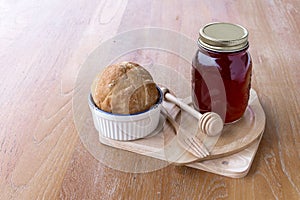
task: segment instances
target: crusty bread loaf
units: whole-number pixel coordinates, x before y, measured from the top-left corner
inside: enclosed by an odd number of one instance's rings
[[[149,72],[138,64],[131,62],[121,62],[123,63],[114,64],[106,67],[102,73],[98,74],[93,83],[91,87],[91,93],[96,106],[102,110],[116,114],[132,114],[148,110],[152,106],[156,103],[159,97],[159,94],[155,84]]]

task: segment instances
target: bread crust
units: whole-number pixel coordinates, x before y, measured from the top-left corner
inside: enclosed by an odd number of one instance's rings
[[[147,110],[156,103],[159,97],[158,91],[151,75],[148,71],[138,64],[131,62],[121,62],[121,63],[109,65],[102,72],[97,75],[92,84],[91,89],[91,93],[94,101],[97,107],[104,111],[116,114],[132,114],[145,111]]]

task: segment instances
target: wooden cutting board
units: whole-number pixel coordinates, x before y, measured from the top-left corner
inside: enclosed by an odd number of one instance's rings
[[[196,162],[186,165],[189,167],[213,173],[232,178],[240,178],[245,177],[248,173],[250,169],[251,165],[253,161],[263,134],[263,132],[250,146],[243,150],[234,154],[227,156],[215,159],[203,161],[201,162]]]
[[[99,139],[101,143],[121,149],[156,158],[164,160],[177,165],[184,165],[195,162],[223,157],[239,152],[245,149],[255,142],[263,133],[265,125],[265,115],[256,93],[252,88],[248,107],[243,117],[238,122],[225,126],[223,132],[220,137],[214,138],[203,136],[203,141],[210,151],[211,155],[205,158],[198,158],[194,156],[181,147],[177,142],[176,136],[173,129],[169,123],[165,123],[163,117],[161,117],[160,124],[155,133],[146,138],[133,141],[119,141],[113,140],[100,136]],[[182,115],[178,123],[191,131],[195,131],[197,124],[195,119],[182,111]],[[172,104],[165,102],[164,105],[174,117],[177,115],[178,111]],[[163,123],[163,131],[159,130]]]
[[[165,141],[165,152],[166,158],[169,162],[173,162],[175,164],[184,164],[193,162],[198,161],[211,159],[218,158],[236,153],[246,148],[254,142],[261,134],[264,130],[265,124],[265,115],[258,98],[256,93],[252,88],[250,97],[249,104],[245,112],[243,117],[238,121],[229,125],[225,125],[222,133],[220,137],[209,137],[205,135],[201,135],[203,142],[210,151],[210,156],[203,158],[198,158],[183,149],[176,141],[176,137],[172,140]],[[182,112],[180,123],[185,130],[189,130],[191,133],[195,133],[197,129],[197,120],[194,118],[189,116],[189,114]]]

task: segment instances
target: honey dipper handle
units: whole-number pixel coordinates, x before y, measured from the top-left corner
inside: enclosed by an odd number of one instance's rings
[[[223,128],[223,121],[217,113],[211,112],[206,113],[203,115],[188,105],[181,101],[171,94],[169,92],[167,88],[161,88],[164,95],[164,98],[173,103],[174,103],[182,109],[189,113],[190,114],[194,117],[199,120],[198,123],[199,128],[203,131],[202,132],[209,136],[216,136],[220,134]]]
[[[175,97],[171,94],[170,93],[166,93],[165,96],[166,99],[174,103],[187,112],[197,119],[200,119],[202,116],[202,114],[198,112],[188,105],[184,103]]]

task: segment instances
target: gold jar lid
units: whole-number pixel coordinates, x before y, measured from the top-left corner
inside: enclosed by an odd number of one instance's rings
[[[248,33],[247,29],[241,26],[236,24],[219,22],[214,22],[216,23],[211,23],[206,25],[202,28],[200,29],[199,33],[198,44],[204,48],[210,50],[218,52],[234,52],[242,50],[248,48]]]

